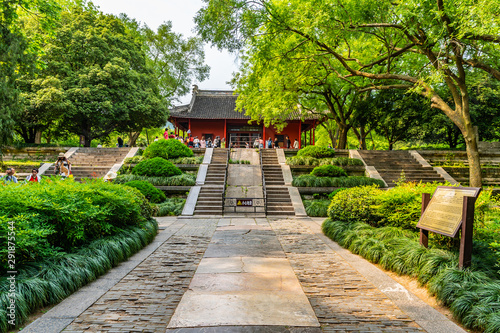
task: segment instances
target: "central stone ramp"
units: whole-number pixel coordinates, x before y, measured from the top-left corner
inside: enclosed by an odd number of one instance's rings
[[[218,227],[200,263],[187,292],[183,296],[168,326],[169,329],[227,326],[256,326],[319,327],[319,323],[309,302],[303,291],[297,278],[273,230],[266,222],[265,225],[242,225]]]

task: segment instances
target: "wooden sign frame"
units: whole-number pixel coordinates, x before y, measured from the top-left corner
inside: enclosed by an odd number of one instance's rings
[[[481,188],[474,188],[438,186],[433,194],[433,198],[438,198],[434,196],[440,189],[446,189],[458,191],[472,191],[472,196],[462,196],[462,203],[460,211],[460,216],[457,221],[451,221],[457,225],[455,225],[452,232],[447,233],[442,230],[436,230],[433,228],[426,225],[426,218],[429,219],[428,214],[432,214],[432,211],[427,209],[430,205],[438,206],[443,203],[437,202],[441,199],[436,199],[434,203],[430,198],[430,193],[422,193],[422,200],[421,217],[417,226],[420,230],[420,244],[427,248],[428,246],[428,232],[430,231],[451,237],[456,237],[460,228],[462,229],[460,247],[459,268],[469,267],[471,263],[474,211],[475,202],[481,191]],[[456,204],[458,200],[456,199],[454,203]]]

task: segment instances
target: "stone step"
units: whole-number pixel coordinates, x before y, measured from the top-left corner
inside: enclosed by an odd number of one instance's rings
[[[218,211],[206,210],[199,210],[195,209],[194,214],[195,215],[222,215],[222,211],[220,208]]]
[[[195,208],[195,212],[196,210],[213,211],[220,211],[222,210],[221,205],[199,205],[197,204]]]

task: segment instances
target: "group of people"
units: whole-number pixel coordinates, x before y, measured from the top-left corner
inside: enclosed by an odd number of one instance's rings
[[[270,136],[269,139],[264,142],[264,141],[261,137],[257,137],[259,138],[256,138],[253,144],[254,149],[255,148],[280,148],[279,143],[279,141],[277,137],[273,141]],[[291,141],[288,136],[286,136],[284,142],[283,141],[284,147],[282,148],[292,148],[291,143]],[[297,139],[295,139],[293,146],[294,150],[299,148],[299,143]]]
[[[57,160],[54,165],[54,174],[60,176],[64,178],[68,177],[71,173],[71,163],[64,154],[65,153],[60,153]],[[14,168],[10,167],[6,169],[6,175],[0,178],[3,182],[8,183],[18,183],[18,179],[15,175],[16,171]],[[30,175],[26,176],[25,183],[36,182],[41,182],[41,177],[39,174],[39,168],[33,168]]]

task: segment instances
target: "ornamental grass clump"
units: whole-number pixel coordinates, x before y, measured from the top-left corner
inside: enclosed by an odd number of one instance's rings
[[[323,165],[321,166],[315,167],[310,174],[313,176],[320,177],[347,177],[347,174],[344,169],[341,168],[337,166],[331,165]]]
[[[172,176],[181,175],[182,171],[172,163],[160,157],[157,157],[140,162],[132,170],[132,174],[140,176],[157,177],[168,177]]]
[[[166,198],[165,194],[161,191],[155,188],[153,185],[146,181],[136,180],[125,183],[125,185],[128,186],[138,189],[150,202],[155,203],[159,203],[164,202]]]
[[[166,140],[165,139],[161,139],[157,141],[152,143],[144,150],[143,157],[148,159],[156,157],[175,159],[181,157],[193,157],[194,155],[193,151],[185,145],[179,141],[174,139],[170,139]]]
[[[28,318],[29,314],[42,307],[57,303],[106,272],[111,268],[125,260],[151,242],[157,234],[158,226],[155,220],[150,219],[138,225],[127,227],[115,235],[95,240],[83,247],[72,253],[59,252],[51,256],[32,264],[27,264],[17,269],[18,273],[16,280],[16,326],[22,325]],[[9,325],[6,310],[11,301],[8,296],[9,282],[4,277],[0,282],[0,332],[5,332],[13,327]]]
[[[146,181],[155,186],[194,186],[196,182],[196,177],[191,174],[183,174],[175,176],[167,177],[155,177],[139,176],[131,174],[126,174],[120,175],[116,178],[115,177],[114,183],[119,184],[124,184],[128,182],[138,180],[142,181]]]
[[[334,157],[335,153],[336,152],[332,149],[324,147],[316,146],[305,146],[307,147],[301,149],[297,152],[297,156],[308,156],[316,158],[323,158]]]
[[[184,205],[186,200],[182,198],[167,198],[166,201],[158,205],[157,206],[157,211],[155,215],[158,216],[177,216],[181,215]]]
[[[359,159],[350,158],[346,157],[328,158],[317,158],[309,156],[295,156],[286,158],[286,162],[288,165],[299,166],[297,165],[311,166],[326,165],[349,166],[363,166],[363,162]]]
[[[375,185],[379,187],[383,187],[384,183],[380,180],[367,177],[356,176],[348,177],[318,177],[310,175],[302,175],[293,179],[292,185],[298,187],[353,187],[369,185]]]

